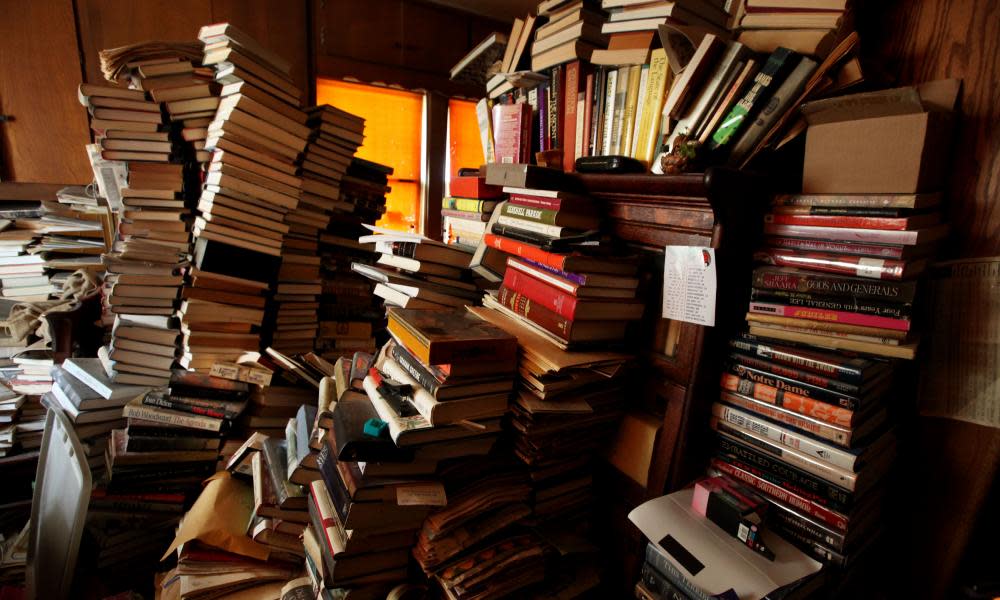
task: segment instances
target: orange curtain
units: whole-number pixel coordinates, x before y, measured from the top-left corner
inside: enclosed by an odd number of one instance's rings
[[[357,153],[358,157],[392,167],[395,171],[389,178],[390,192],[387,197],[387,212],[376,224],[404,231],[418,231],[421,211],[421,159],[424,95],[417,93],[327,79],[317,79],[317,104],[328,104],[365,118],[365,141]]]
[[[477,168],[485,163],[476,113],[476,102],[452,99],[449,102],[449,154],[448,177],[454,177],[459,169],[465,167]]]

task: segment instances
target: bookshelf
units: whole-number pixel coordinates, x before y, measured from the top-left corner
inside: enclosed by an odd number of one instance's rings
[[[622,558],[620,576],[623,593],[633,585],[642,561],[643,538],[627,520],[628,511],[644,501],[682,487],[703,469],[708,450],[708,410],[717,393],[722,342],[741,325],[749,291],[752,251],[759,235],[760,214],[769,189],[763,179],[725,168],[713,168],[704,173],[663,176],[637,175],[580,175],[581,180],[588,193],[602,202],[611,220],[610,230],[642,256],[640,297],[646,300],[646,316],[635,330],[632,344],[642,358],[631,407],[641,406],[658,417],[662,425],[654,446],[647,484],[644,488],[611,468],[604,475],[609,479],[602,509],[610,515],[608,542]],[[718,269],[718,298],[715,328],[660,319],[663,260],[663,247],[669,245],[714,247]]]

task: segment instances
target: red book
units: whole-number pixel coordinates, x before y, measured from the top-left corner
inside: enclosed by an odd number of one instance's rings
[[[478,199],[495,199],[503,196],[502,186],[498,186],[486,184],[485,177],[479,176],[456,176],[451,178],[449,188],[449,192],[451,196],[456,197]]]
[[[508,268],[504,276],[503,285],[515,292],[524,295],[527,299],[538,303],[544,307],[569,320],[574,319],[578,302],[577,298],[570,294],[557,289],[543,282],[515,269]]]
[[[563,168],[565,172],[574,172],[575,158],[577,114],[577,104],[579,91],[581,70],[581,62],[577,60],[565,65],[565,78],[561,100],[562,104],[562,110],[560,116],[562,120],[562,134],[560,138],[563,155]]]
[[[575,254],[557,254],[545,251],[536,246],[489,233],[483,235],[483,242],[488,246],[495,248],[509,254],[529,259],[557,270],[571,272],[618,274],[632,276],[636,271],[635,263],[618,259],[611,259],[597,258]]]
[[[557,211],[561,208],[563,200],[559,198],[550,198],[535,196],[530,196],[517,194],[513,194],[508,197],[508,202],[516,205],[547,210],[553,210]]]
[[[526,103],[494,106],[494,131],[496,162],[500,164],[516,164],[528,162],[530,150],[531,116],[531,106]]]
[[[586,75],[585,85],[584,108],[582,149],[581,156],[589,156],[589,150],[591,139],[591,125],[593,117],[593,103],[591,102],[594,92],[594,73],[590,73]]]
[[[501,286],[498,293],[497,300],[513,312],[526,318],[543,329],[564,340],[570,340],[573,322],[531,300],[522,294],[513,291],[505,286]]]
[[[881,230],[906,231],[928,227],[940,223],[940,214],[932,213],[907,217],[883,217],[861,216],[819,215],[770,213],[765,216],[765,223],[811,226],[852,228]]]
[[[846,324],[904,331],[909,331],[912,323],[908,320],[846,311],[834,310],[760,302],[751,302],[749,306],[749,312],[825,322]]]
[[[760,262],[777,266],[797,267],[817,271],[877,279],[902,279],[917,275],[925,269],[927,262],[925,258],[907,261],[861,256],[854,256],[821,252],[810,252],[771,248],[767,248],[756,253],[754,258]]]
[[[887,259],[905,259],[928,254],[934,246],[924,246],[918,247],[898,245],[867,244],[861,243],[841,242],[830,240],[796,238],[788,237],[771,237],[766,240],[766,244],[775,248],[791,250],[798,252],[826,252],[845,255],[877,257]]]

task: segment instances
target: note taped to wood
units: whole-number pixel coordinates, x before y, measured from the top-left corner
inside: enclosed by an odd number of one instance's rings
[[[701,325],[714,326],[715,318],[717,279],[716,263],[714,249],[688,246],[666,246],[664,260],[663,299],[662,317]]]
[[[921,415],[950,418],[1000,428],[1000,316],[1000,257],[951,261],[934,266],[929,284],[926,312],[929,332],[924,335],[919,396]]]

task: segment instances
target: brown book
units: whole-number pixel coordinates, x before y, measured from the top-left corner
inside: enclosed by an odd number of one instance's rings
[[[298,197],[299,185],[290,185],[260,174],[257,169],[249,170],[235,165],[227,161],[213,160],[208,169],[209,174],[217,172],[233,176],[254,185],[257,185],[294,198]]]
[[[286,161],[291,162],[296,160],[301,150],[290,147],[283,143],[262,136],[257,132],[232,119],[228,119],[221,122],[213,122],[209,127],[209,139],[218,134],[227,135],[233,135],[241,138],[246,146],[254,150],[273,154]],[[242,113],[237,118],[250,119],[249,115]],[[232,111],[236,114],[240,111]]]
[[[226,96],[238,93],[255,101],[264,106],[271,109],[300,124],[305,124],[308,116],[299,108],[297,103],[290,104],[242,80],[233,77],[223,78],[222,95]]]
[[[245,110],[242,104],[224,102],[220,107],[216,118],[238,125],[254,133],[255,138],[262,136],[287,147],[294,151],[295,156],[304,150],[308,143],[309,131],[306,127],[306,133],[284,129],[282,125],[275,124]]]
[[[206,184],[215,185],[221,188],[228,188],[272,203],[278,207],[293,211],[297,204],[297,196],[293,196],[269,189],[232,174],[238,172],[233,168],[209,172],[206,178]]]
[[[112,130],[123,132],[157,132],[159,127],[159,123],[135,121],[112,120],[97,118],[92,118],[90,124],[91,129],[98,132]]]
[[[141,90],[134,90],[116,86],[84,83],[79,86],[78,91],[79,95],[84,98],[105,97],[136,101],[146,101],[146,94]]]
[[[307,138],[311,135],[312,129],[301,123],[301,120],[288,117],[284,114],[256,101],[251,97],[240,94],[233,94],[224,97],[220,103],[223,113],[237,107],[243,111],[277,127],[281,127],[291,134],[298,137]]]
[[[88,106],[96,108],[102,108],[119,109],[144,112],[153,113],[159,115],[160,111],[158,104],[154,102],[116,98],[103,97],[88,98]]]
[[[287,176],[294,176],[296,172],[296,167],[288,162],[286,158],[269,152],[265,149],[254,149],[242,144],[238,136],[223,134],[206,141],[206,145],[210,144],[217,151],[222,151],[232,156],[238,156],[245,160],[252,161],[275,172],[280,172]]]
[[[212,302],[257,308],[263,308],[267,300],[262,296],[244,294],[208,288],[189,288],[187,287],[182,290],[181,296],[185,299],[197,299]]]

